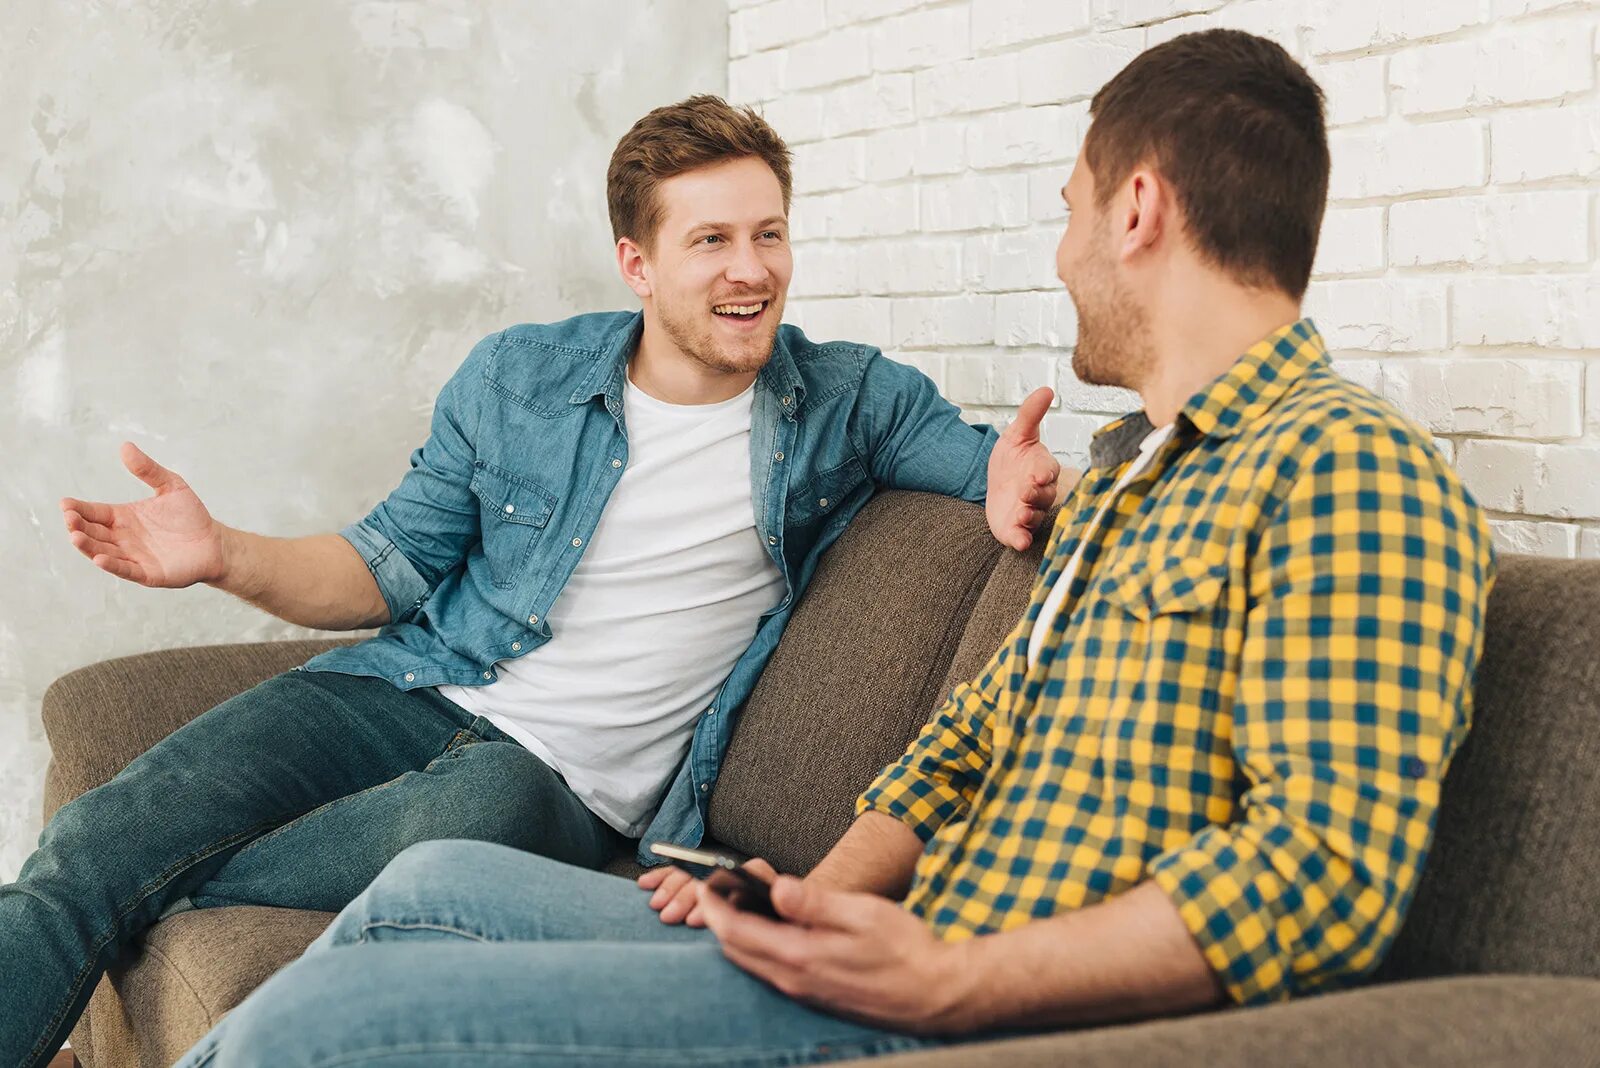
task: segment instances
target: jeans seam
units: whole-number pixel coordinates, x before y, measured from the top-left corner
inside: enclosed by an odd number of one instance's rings
[[[369,942],[368,933],[376,929],[383,928],[404,931],[414,931],[421,930],[452,934],[483,943],[489,943],[497,941],[484,932],[471,930],[453,925],[426,921],[376,920],[363,921],[357,942],[364,943]]]

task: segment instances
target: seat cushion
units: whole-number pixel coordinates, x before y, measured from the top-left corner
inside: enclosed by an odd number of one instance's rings
[[[167,1068],[219,1020],[278,969],[295,959],[333,919],[333,913],[249,906],[187,911],[166,919],[150,930],[144,950],[132,964],[103,978],[93,996],[90,1012],[80,1026],[87,1034],[74,1033],[73,1044],[86,1068]]]
[[[1001,548],[989,532],[983,511],[978,505],[931,494],[889,491],[870,501],[826,555],[742,713],[709,806],[710,834],[742,852],[766,857],[782,871],[808,872],[852,822],[855,797],[887,763],[898,757],[939,699],[948,666]]]
[[[1593,623],[1600,606],[1600,563],[1505,555],[1489,601],[1484,655],[1477,675],[1473,726],[1447,773],[1433,847],[1406,920],[1381,974],[1391,978],[1499,972],[1600,976],[1600,911],[1593,902],[1600,879],[1600,634]]]

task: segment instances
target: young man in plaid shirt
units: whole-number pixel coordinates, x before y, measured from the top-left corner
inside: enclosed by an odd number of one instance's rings
[[[677,871],[644,875],[662,925],[614,879],[481,845],[436,842],[400,857],[299,962],[267,985],[196,1051],[220,1064],[356,1063],[409,1051],[433,1064],[467,1063],[493,1051],[511,1062],[786,1064],[897,1051],[996,1033],[1282,999],[1346,985],[1376,967],[1399,927],[1426,857],[1443,776],[1467,729],[1493,559],[1483,515],[1421,429],[1333,370],[1316,327],[1300,313],[1323,212],[1329,163],[1320,90],[1278,45],[1234,30],[1182,36],[1141,55],[1095,96],[1092,128],[1062,196],[1071,214],[1057,267],[1080,312],[1074,370],[1083,381],[1136,388],[1145,406],[1097,434],[1087,474],[1061,509],[1026,614],[977,678],[958,687],[910,747],[859,799],[857,823],[811,875],[774,884],[778,922],[740,911]]]

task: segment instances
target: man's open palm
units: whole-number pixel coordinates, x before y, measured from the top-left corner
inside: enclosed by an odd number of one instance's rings
[[[179,588],[219,577],[223,567],[222,531],[198,497],[179,475],[161,466],[131,442],[122,443],[121,458],[127,469],[156,492],[154,496],[123,504],[108,504],[63,498],[60,503],[72,544],[98,567],[118,577],[150,587]]]

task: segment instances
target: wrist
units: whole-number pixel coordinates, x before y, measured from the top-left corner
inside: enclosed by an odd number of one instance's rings
[[[242,547],[239,541],[239,532],[213,520],[218,547],[218,562],[214,574],[203,581],[207,584],[231,593],[238,594],[241,568]]]
[[[934,974],[938,980],[927,985],[930,992],[937,1000],[932,1008],[929,1030],[933,1033],[948,1035],[963,1035],[989,1028],[992,1022],[994,981],[990,974],[991,956],[987,951],[992,938],[978,936],[957,941],[941,941],[939,957],[935,964]]]

